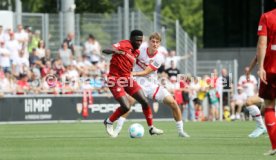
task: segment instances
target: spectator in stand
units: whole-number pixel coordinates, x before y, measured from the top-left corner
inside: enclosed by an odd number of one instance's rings
[[[191,82],[192,80],[190,75],[183,77],[180,82],[180,87],[182,90],[182,95],[184,104],[183,107],[183,117],[184,121],[188,121],[188,119],[192,121],[195,121],[195,110],[193,100],[195,95],[194,94],[196,93],[193,93],[193,88],[191,86]]]
[[[41,76],[40,72],[38,71],[40,70],[31,70],[30,75],[29,81],[28,81],[30,85],[30,92],[33,94],[40,94],[42,91]]]
[[[244,88],[243,89],[244,92],[247,96],[248,97],[254,96],[256,94],[257,88],[257,80],[255,76],[251,74],[247,74],[249,71],[249,67],[245,67],[244,72],[246,73],[240,77],[238,82],[239,83],[237,84]]]
[[[36,48],[33,48],[32,51],[31,55],[29,57],[29,61],[31,69],[32,68],[36,66],[34,65],[39,65],[37,66],[42,67],[42,64],[40,59],[38,55],[39,54]]]
[[[45,54],[45,56],[41,58],[42,64],[45,65],[47,61],[53,62],[54,61],[52,57],[51,56],[51,50],[50,49],[46,49]]]
[[[173,76],[177,77],[177,76],[180,72],[178,68],[177,69],[175,63],[172,59],[171,64],[170,68],[169,68],[164,71],[168,74],[169,78],[171,78]]]
[[[65,80],[77,80],[78,82],[80,75],[79,77],[79,73],[74,65],[70,65],[68,66],[67,66],[66,70],[62,76],[61,79],[62,77],[62,82],[65,82]]]
[[[45,77],[45,76],[50,74],[51,68],[52,66],[51,61],[47,60],[49,61],[45,61],[47,62],[41,67],[41,76],[42,78]]]
[[[177,67],[179,63],[180,60],[183,60],[188,58],[192,55],[190,54],[183,56],[176,56],[176,52],[175,50],[171,50],[168,54],[168,56],[166,56],[165,65],[165,69],[168,69],[171,65],[171,61],[174,61],[175,66]]]
[[[17,40],[16,40],[13,32],[10,32],[9,37],[10,35],[10,39],[6,41],[6,45],[5,45],[8,50],[10,53],[10,57],[11,61],[13,61],[19,57],[19,50],[21,50],[21,47]]]
[[[16,90],[16,94],[18,95],[27,94],[30,90],[30,84],[28,82],[28,75],[26,74],[20,74],[19,79],[17,82]]]
[[[71,85],[71,81],[70,83],[71,80],[67,79],[62,83],[62,94],[73,94],[74,92],[74,90]]]
[[[20,24],[18,24],[17,27],[17,32],[15,32],[15,39],[19,42],[21,49],[24,49],[24,51],[26,54],[24,55],[27,59],[28,57],[29,56],[27,47],[28,47],[29,36],[27,32],[24,30],[22,25]]]
[[[217,89],[220,95],[222,95],[222,97],[223,107],[231,105],[229,104],[230,100],[230,95],[232,95],[232,86],[233,86],[231,78],[228,73],[228,70],[225,68],[224,67],[221,71],[221,75],[218,80],[217,87]]]
[[[238,86],[237,89],[238,93],[233,96],[231,103],[231,117],[230,115],[231,120],[232,120],[239,119],[237,120],[241,119],[241,112],[242,108],[245,104],[247,97],[243,92],[243,88],[240,86]]]
[[[9,39],[6,39],[5,33],[4,32],[3,27],[4,26],[0,25],[0,42],[5,42],[7,40]]]
[[[38,44],[36,49],[38,53],[38,56],[41,60],[44,56],[45,57],[46,54],[45,43],[43,40],[40,40]]]
[[[66,43],[68,47],[71,51],[71,54],[74,55],[75,55],[75,46],[73,42],[74,38],[75,38],[75,34],[72,32],[71,32],[67,34],[67,38],[65,39],[64,40],[62,45],[64,45],[64,43]]]
[[[56,95],[60,93],[62,87],[62,83],[60,81],[59,76],[58,78],[55,74],[55,72],[56,71],[52,70],[51,69],[50,74],[55,76],[47,76],[42,79],[42,92],[48,94],[54,94]]]
[[[12,29],[11,28],[7,28],[7,30],[6,28],[2,34],[2,37],[4,41],[5,42],[9,40],[10,40],[10,34],[12,31]]]
[[[12,66],[12,72],[15,77],[21,77],[19,76],[23,74],[24,75],[28,73],[29,71],[30,63],[29,65],[29,60],[25,57],[24,56],[25,52],[24,54],[25,50],[24,51],[23,49],[19,51],[19,57],[14,60]]]
[[[209,89],[206,95],[208,99],[210,105],[209,114],[209,120],[211,121],[215,121],[219,119],[219,94],[217,90],[214,85],[211,84],[211,79],[209,79],[208,81],[207,79],[207,84],[209,84]]]
[[[201,104],[197,97],[198,97],[198,92],[200,89],[200,85],[198,77],[194,76],[195,77],[192,77],[190,85],[190,92],[189,96],[190,102],[189,100],[190,106],[190,112],[195,112],[196,108],[197,110],[197,111],[201,112],[202,110]],[[199,116],[199,120],[201,121],[201,115],[197,115]]]
[[[58,56],[61,60],[64,66],[66,67],[72,64],[73,59],[73,55],[71,51],[68,47],[68,45],[65,41],[62,45],[62,46],[59,50]]]
[[[6,81],[4,72],[0,66],[0,90],[1,96],[4,92],[3,86],[4,88],[3,84],[4,84],[8,81]]]
[[[16,84],[15,79],[12,75],[10,71],[5,72],[4,74],[0,74],[0,90],[5,94],[13,94],[13,92],[14,92],[16,88]]]
[[[4,41],[0,41],[0,68],[1,66],[4,72],[11,71],[11,65],[10,61],[11,61],[10,57],[10,53],[8,49],[5,47],[5,43]]]
[[[210,81],[210,85],[214,85],[212,86],[217,89],[218,85],[218,73],[217,69],[213,69],[211,73]]]
[[[30,33],[29,36],[29,40],[28,51],[31,52],[32,52],[33,47],[34,48],[37,48],[38,45],[40,40],[41,40],[40,35],[40,31],[38,30],[36,30],[33,35],[32,33],[30,37]]]
[[[199,80],[200,88],[198,92],[198,98],[201,104],[202,104],[202,108],[205,114],[206,112],[207,114],[208,108],[208,101],[206,95],[209,88],[209,85],[207,84],[207,80],[211,78],[207,75],[204,75],[202,79]]]
[[[64,73],[65,72],[65,68],[63,64],[61,59],[59,58],[55,60],[53,64],[53,69],[54,73],[58,76],[56,77],[61,77]]]
[[[88,56],[89,56],[90,60],[93,65],[95,65],[100,61],[101,55],[101,47],[99,43],[91,33],[88,37],[88,38],[84,45],[84,54]]]
[[[89,57],[85,55],[82,55],[78,57],[77,61],[75,61],[75,64],[74,64],[80,75],[88,74],[92,66],[92,65],[88,58],[89,58]]]

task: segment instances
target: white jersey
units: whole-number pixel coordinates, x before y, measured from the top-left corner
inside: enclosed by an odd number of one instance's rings
[[[243,91],[247,96],[248,97],[253,96],[255,95],[255,91],[257,86],[257,78],[256,80],[255,76],[251,75],[250,76],[248,80],[247,79],[245,75],[242,75],[239,79],[239,80],[238,84],[243,87]]]
[[[163,87],[159,85],[157,71],[158,69],[164,61],[163,55],[156,51],[153,56],[150,56],[148,52],[148,48],[140,48],[140,54],[137,58],[136,63],[134,66],[133,71],[135,72],[139,72],[144,70],[149,66],[155,71],[143,77],[139,76],[140,77],[134,77],[137,82],[142,88],[144,92],[147,97],[160,102],[163,102],[163,100],[166,96],[170,95],[168,91]]]
[[[148,80],[157,80],[158,76],[157,75],[157,71],[160,66],[164,63],[164,59],[162,55],[157,51],[155,52],[153,56],[150,56],[148,52],[148,48],[141,48],[140,50],[140,54],[137,58],[136,63],[134,66],[133,71],[135,72],[139,72],[145,70],[148,66],[152,68],[155,71],[145,76],[146,78],[147,76]]]

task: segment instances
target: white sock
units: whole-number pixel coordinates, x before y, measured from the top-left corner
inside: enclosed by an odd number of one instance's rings
[[[114,123],[112,122],[111,122],[109,118],[107,118],[106,122],[109,123]]]
[[[184,132],[183,127],[183,121],[181,120],[182,121],[177,121],[176,123],[176,127],[178,131],[178,133],[180,133]]]
[[[256,122],[257,127],[265,128],[265,127],[262,116],[261,117],[261,113],[259,109],[256,105],[250,105],[252,106],[248,106],[247,109],[249,110],[249,114],[253,117]]]
[[[120,133],[121,130],[126,119],[127,118],[121,117],[117,120],[117,125],[114,131],[117,133]]]

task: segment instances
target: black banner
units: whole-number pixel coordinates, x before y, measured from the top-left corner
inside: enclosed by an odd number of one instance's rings
[[[79,120],[83,119],[92,120],[102,120],[109,116],[119,105],[113,97],[93,97],[93,104],[88,104],[88,112],[89,116],[86,118],[82,118],[82,110],[83,106],[82,100],[82,96],[24,96],[20,97],[8,96],[0,99],[0,121],[4,122],[7,121],[34,121],[57,120]],[[169,107],[162,104],[158,104],[157,102],[151,102],[153,109],[153,114],[154,118],[173,118]],[[132,107],[132,111],[128,118],[143,119],[144,117],[141,105],[137,103]]]

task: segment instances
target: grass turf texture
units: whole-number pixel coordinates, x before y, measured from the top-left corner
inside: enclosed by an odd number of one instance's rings
[[[156,126],[164,130],[165,134],[161,136],[149,136],[145,122],[140,122],[145,128],[145,136],[141,139],[135,139],[129,138],[127,128],[135,121],[130,121],[125,124],[122,132],[119,137],[114,139],[107,136],[105,132],[103,124],[94,122],[88,123],[81,123],[63,124],[59,123],[55,124],[42,124],[6,125],[0,125],[0,160],[179,160],[252,160],[275,159],[275,156],[269,157],[263,155],[264,152],[270,149],[270,143],[267,135],[263,135],[256,139],[251,139],[246,136],[255,128],[254,122],[189,122],[185,124],[185,129],[192,137],[188,139],[178,137],[176,131],[175,122],[171,121],[167,122],[155,122]]]

